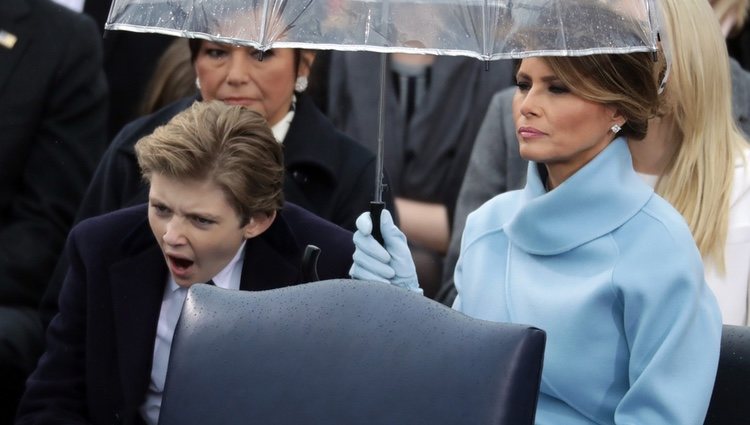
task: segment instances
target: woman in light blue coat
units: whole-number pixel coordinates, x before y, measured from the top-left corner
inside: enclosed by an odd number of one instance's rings
[[[640,179],[633,169],[626,139],[644,139],[650,118],[659,110],[659,100],[653,60],[649,53],[530,58],[521,61],[513,103],[513,113],[521,157],[529,161],[525,188],[496,196],[468,217],[455,276],[458,294],[453,307],[471,316],[487,320],[530,324],[545,330],[548,338],[536,423],[550,425],[605,424],[698,425],[704,422],[717,368],[722,324],[718,306],[704,279],[700,254],[682,216]],[[384,281],[418,291],[418,285],[403,234],[396,228],[387,212],[382,213],[381,226],[385,249],[370,235],[372,224],[368,212],[359,217],[352,277]]]
[[[706,19],[713,11],[706,0],[659,0],[666,29],[666,42],[671,45],[673,61],[664,95],[668,101],[659,117],[651,119],[646,139],[629,141],[634,170],[685,217],[703,258],[707,283],[717,298],[725,324],[750,325],[748,289],[750,284],[750,147],[739,131],[750,136],[750,73],[742,69],[736,61],[728,58],[718,23]],[[450,306],[454,299],[453,276],[459,253],[461,238],[467,215],[495,195],[524,186],[527,161],[521,158],[513,121],[512,104],[515,87],[495,94],[479,132],[456,206],[452,238],[445,262],[443,286],[437,299]],[[716,14],[722,14],[724,1],[713,2]],[[728,0],[732,9],[740,4],[734,0]]]

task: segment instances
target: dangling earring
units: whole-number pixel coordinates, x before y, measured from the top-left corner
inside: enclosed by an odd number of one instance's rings
[[[615,123],[611,127],[611,131],[615,134],[619,133],[621,130],[622,129],[620,125]]]
[[[300,93],[305,91],[308,86],[308,80],[306,76],[298,76],[295,83],[295,91]]]
[[[196,88],[199,90],[201,90],[201,86],[199,78],[196,77],[195,84]]]

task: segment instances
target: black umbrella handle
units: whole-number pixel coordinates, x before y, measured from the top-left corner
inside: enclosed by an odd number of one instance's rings
[[[372,201],[370,203],[370,214],[373,225],[371,235],[384,247],[385,247],[383,238],[381,233],[380,222],[381,213],[384,208],[384,202]]]
[[[302,268],[303,280],[305,282],[314,282],[320,280],[318,275],[317,268],[318,259],[321,251],[319,247],[310,244],[305,247],[301,263]]]

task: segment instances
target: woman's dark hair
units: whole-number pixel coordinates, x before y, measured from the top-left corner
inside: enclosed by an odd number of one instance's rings
[[[205,40],[194,38],[188,40],[190,52],[191,63],[194,63],[200,50],[202,43]],[[295,57],[295,71],[299,67],[301,59],[301,49],[294,49]]]
[[[544,59],[554,71],[558,78],[578,96],[596,102],[614,106],[627,120],[622,127],[622,135],[635,140],[642,140],[647,133],[649,119],[657,115],[661,108],[661,98],[658,93],[658,63],[654,63],[653,54],[645,52],[638,53],[590,55],[578,57],[545,57]]]

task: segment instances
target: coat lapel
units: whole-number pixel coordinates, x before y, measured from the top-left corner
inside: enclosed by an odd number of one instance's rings
[[[142,403],[149,381],[157,326],[166,279],[167,269],[161,251],[150,233],[150,229],[146,226],[140,228],[141,237],[151,237],[151,243],[130,256],[112,265],[110,269],[110,277],[112,284],[113,308],[115,328],[116,347],[123,391],[124,407],[137,407]]]
[[[302,282],[301,263],[303,250],[294,236],[280,213],[279,213],[271,226],[260,236],[247,240],[241,278],[240,289],[254,291],[272,289],[294,285]]]

